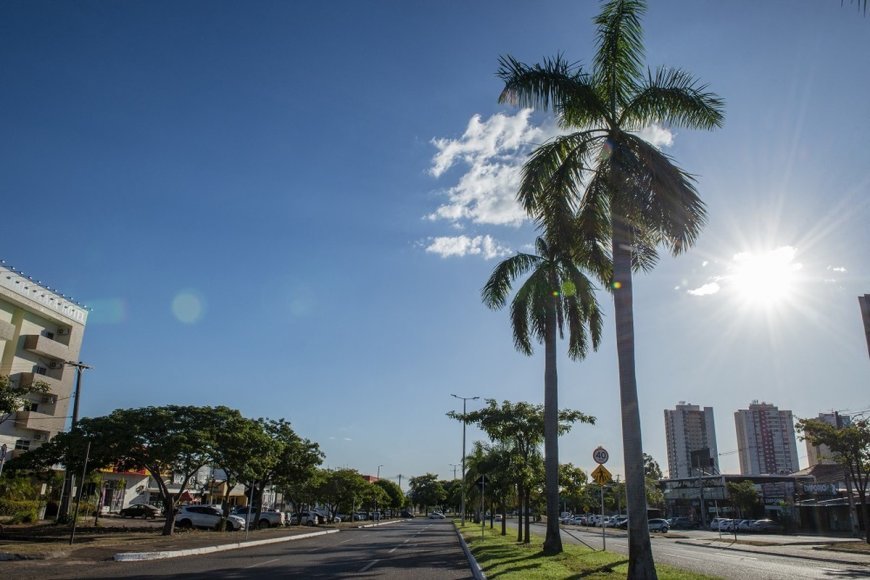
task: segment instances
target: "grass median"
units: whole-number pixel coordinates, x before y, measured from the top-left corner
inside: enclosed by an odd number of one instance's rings
[[[501,536],[500,525],[493,530],[487,526],[482,536],[480,527],[468,525],[463,528],[455,521],[474,556],[488,578],[498,578],[502,580],[550,580],[582,578],[599,579],[623,579],[627,577],[628,567],[628,557],[620,554],[595,550],[582,546],[564,543],[564,552],[556,556],[544,556],[542,551],[543,537],[536,534],[531,535],[531,544],[525,545],[516,543],[516,533]],[[665,565],[656,565],[659,578],[663,580],[712,580],[716,577],[689,572]]]

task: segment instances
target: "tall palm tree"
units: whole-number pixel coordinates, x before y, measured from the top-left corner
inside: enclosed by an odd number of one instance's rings
[[[575,360],[585,358],[590,343],[596,350],[600,341],[602,321],[594,286],[578,265],[579,252],[568,252],[541,236],[536,241],[537,255],[520,253],[498,264],[481,292],[483,300],[489,308],[498,309],[504,307],[516,279],[529,273],[528,278],[517,291],[510,306],[515,348],[525,355],[532,355],[532,337],[545,345],[544,397],[544,425],[545,471],[547,506],[547,531],[544,546],[545,553],[554,554],[562,551],[559,523],[558,447],[559,425],[557,359],[557,337],[564,338],[566,329],[568,334],[568,356]]]
[[[545,224],[545,228],[563,231],[564,217],[550,208],[576,205],[579,223],[609,237],[614,269],[609,283],[614,297],[625,466],[629,514],[630,578],[656,578],[647,525],[641,433],[635,372],[632,270],[652,268],[657,260],[656,248],[663,245],[675,255],[692,245],[705,221],[705,210],[691,176],[675,165],[670,158],[634,133],[656,122],[673,127],[713,129],[723,122],[723,101],[680,69],[660,68],[654,72],[642,70],[643,48],[640,17],[646,9],[643,0],[609,0],[594,21],[597,27],[597,49],[590,74],[560,56],[530,67],[510,57],[502,57],[499,75],[506,84],[499,101],[554,111],[563,127],[573,132],[554,139],[537,149],[525,166],[518,198],[530,216]]]

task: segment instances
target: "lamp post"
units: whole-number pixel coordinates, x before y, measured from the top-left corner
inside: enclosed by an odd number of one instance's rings
[[[378,503],[376,498],[375,507],[375,511],[377,515],[377,519],[379,522],[381,518],[380,516]],[[379,481],[380,468],[384,466],[381,464],[377,466],[377,472],[376,481]]]
[[[456,469],[461,465],[457,464],[449,464],[453,469],[453,478],[455,481],[456,477]]]
[[[451,394],[452,397],[463,400],[463,426],[462,449],[462,463],[461,506],[461,525],[465,527],[465,518],[466,514],[465,505],[465,464],[466,442],[466,421],[465,417],[466,413],[466,404],[468,400],[475,400],[479,399],[479,396],[469,397],[462,397],[455,394]]]

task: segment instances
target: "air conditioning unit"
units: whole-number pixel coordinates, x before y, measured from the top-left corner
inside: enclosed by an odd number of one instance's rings
[[[59,327],[56,332],[57,336],[67,335],[70,333],[70,329],[62,327]]]
[[[63,362],[53,361],[48,363],[48,368],[53,369],[58,369],[63,368],[64,364]]]

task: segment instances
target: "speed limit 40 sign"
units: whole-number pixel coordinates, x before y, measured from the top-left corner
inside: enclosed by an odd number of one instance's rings
[[[603,447],[599,446],[593,452],[593,458],[595,462],[599,464],[603,464],[607,462],[609,458],[609,454]]]

